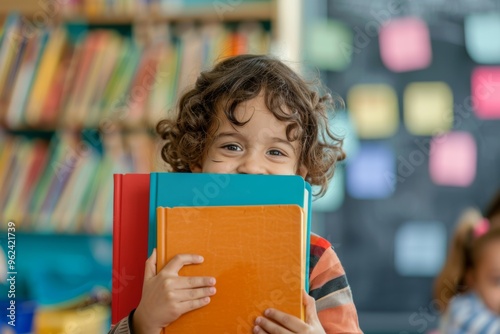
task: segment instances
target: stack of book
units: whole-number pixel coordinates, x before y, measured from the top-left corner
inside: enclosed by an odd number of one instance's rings
[[[212,276],[216,278],[217,293],[208,306],[184,315],[165,329],[165,333],[181,333],[194,332],[215,333],[236,332],[238,328],[249,332],[256,317],[269,307],[275,307],[303,319],[302,289],[308,290],[308,283],[311,192],[310,185],[299,176],[173,173],[153,173],[149,174],[114,174],[113,272],[120,273],[113,281],[112,322],[116,323],[138,305],[141,297],[145,261],[153,248],[157,248],[157,271],[161,270],[175,254],[190,253],[202,255],[205,259],[202,264],[186,266],[180,270],[179,275],[192,276]],[[119,279],[125,275],[130,278],[126,283]]]

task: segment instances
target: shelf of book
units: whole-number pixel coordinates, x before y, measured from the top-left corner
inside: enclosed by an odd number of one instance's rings
[[[167,25],[156,26],[147,32],[149,43],[121,35],[113,29],[80,30],[76,33],[62,25],[40,29],[37,34],[26,34],[26,24],[20,16],[10,15],[5,24],[3,41],[0,48],[0,123],[7,129],[53,129],[107,128],[115,123],[123,127],[154,127],[158,120],[167,116],[172,109],[179,94],[194,81],[201,70],[210,66],[217,58],[244,53],[266,53],[270,50],[271,35],[262,24],[255,22],[246,22],[230,27],[220,24],[187,25],[173,29]]]
[[[93,5],[91,1],[80,6],[71,6],[61,5],[67,1],[49,0],[27,0],[23,1],[5,0],[0,3],[0,16],[8,15],[11,11],[16,11],[25,16],[32,19],[35,23],[46,21],[85,21],[89,23],[104,24],[129,24],[139,22],[190,22],[194,21],[207,22],[263,21],[274,21],[276,16],[276,1],[241,1],[237,2],[215,1],[208,4],[188,5],[171,4],[165,0],[164,4],[160,1],[147,7],[138,2],[134,3],[130,1],[131,5],[126,8],[118,8],[108,7],[104,4],[100,5]]]
[[[170,116],[180,94],[194,81],[201,70],[209,67],[219,58],[244,53],[269,53],[276,37],[277,17],[278,0],[232,1],[205,1],[209,6],[167,7],[181,1],[163,0],[153,1],[156,7],[142,8],[132,11],[102,11],[87,7],[63,7],[63,3],[82,4],[87,0],[0,0],[0,185],[0,220],[15,222],[20,244],[37,256],[37,263],[54,263],[54,269],[74,266],[75,261],[90,261],[90,267],[101,271],[109,289],[111,265],[108,261],[112,227],[113,173],[145,173],[167,169],[158,154],[160,144],[155,137],[153,129],[159,119]],[[58,292],[55,286],[38,288],[37,283],[23,279],[21,283],[32,291]],[[24,262],[23,277],[36,277],[31,264],[35,255],[19,259]],[[130,26],[131,34],[122,34],[119,25]],[[42,299],[28,291],[25,298]],[[93,1],[102,4],[113,1]]]

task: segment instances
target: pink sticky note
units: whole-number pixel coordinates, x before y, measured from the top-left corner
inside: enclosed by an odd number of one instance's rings
[[[482,66],[484,67],[478,67],[473,70],[471,79],[472,99],[475,112],[478,118],[487,119],[500,119],[500,66],[492,67]]]
[[[425,68],[429,66],[432,59],[432,55],[429,31],[425,22],[420,19],[413,17],[406,17],[408,18],[396,19],[391,21],[381,27],[379,35],[381,58],[386,67],[395,72],[399,72],[417,70]]]
[[[468,132],[453,132],[445,135],[433,138],[431,142],[429,167],[432,181],[437,184],[446,186],[467,187],[474,181],[476,171],[477,150],[474,138]]]

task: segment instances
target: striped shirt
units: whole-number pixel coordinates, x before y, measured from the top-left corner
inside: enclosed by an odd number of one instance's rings
[[[441,320],[441,332],[444,334],[489,334],[500,333],[500,317],[496,315],[487,308],[477,294],[471,292],[465,294],[456,296],[451,300],[447,311]]]
[[[344,270],[331,244],[325,239],[312,233],[310,240],[310,262],[309,267],[310,289],[309,293],[316,301],[316,307],[320,321],[327,334],[340,333],[362,333],[359,327],[357,313],[353,302],[352,295]],[[131,334],[130,325],[133,313],[133,311],[128,317],[121,320],[108,334]]]
[[[316,300],[316,307],[320,321],[327,334],[336,333],[362,333],[359,327],[357,314],[355,306],[353,302],[352,295],[344,270],[337,255],[332,246],[327,240],[317,235],[312,234],[310,240],[310,262],[309,266],[310,270],[310,290],[309,294]]]

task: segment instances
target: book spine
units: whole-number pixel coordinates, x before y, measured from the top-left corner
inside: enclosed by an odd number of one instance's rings
[[[309,283],[310,267],[310,238],[311,234],[312,214],[312,188],[309,183],[305,182],[305,186],[308,191],[307,206],[307,218],[306,223],[307,221],[306,229],[307,227],[307,233],[305,237],[306,239],[306,255],[305,276],[305,291],[309,294],[309,287],[310,281]]]
[[[113,245],[112,268],[112,279],[114,282],[116,275],[115,273],[119,272],[120,264],[119,258],[120,250],[120,236],[121,214],[121,202],[123,174],[114,174],[114,186],[113,209]],[[119,306],[119,293],[112,293],[112,304],[115,307],[112,307],[112,324],[116,323],[120,320],[118,315],[119,311],[118,304]],[[112,284],[112,288],[116,284]]]
[[[166,262],[166,234],[167,214],[168,208],[157,207],[157,246],[156,250],[157,254],[157,275],[161,269],[165,266]]]
[[[156,245],[157,239],[156,233],[157,231],[156,224],[157,226],[156,208],[158,207],[157,202],[157,191],[158,173],[150,173],[150,192],[149,215],[149,222],[148,245],[148,254],[151,254]]]

